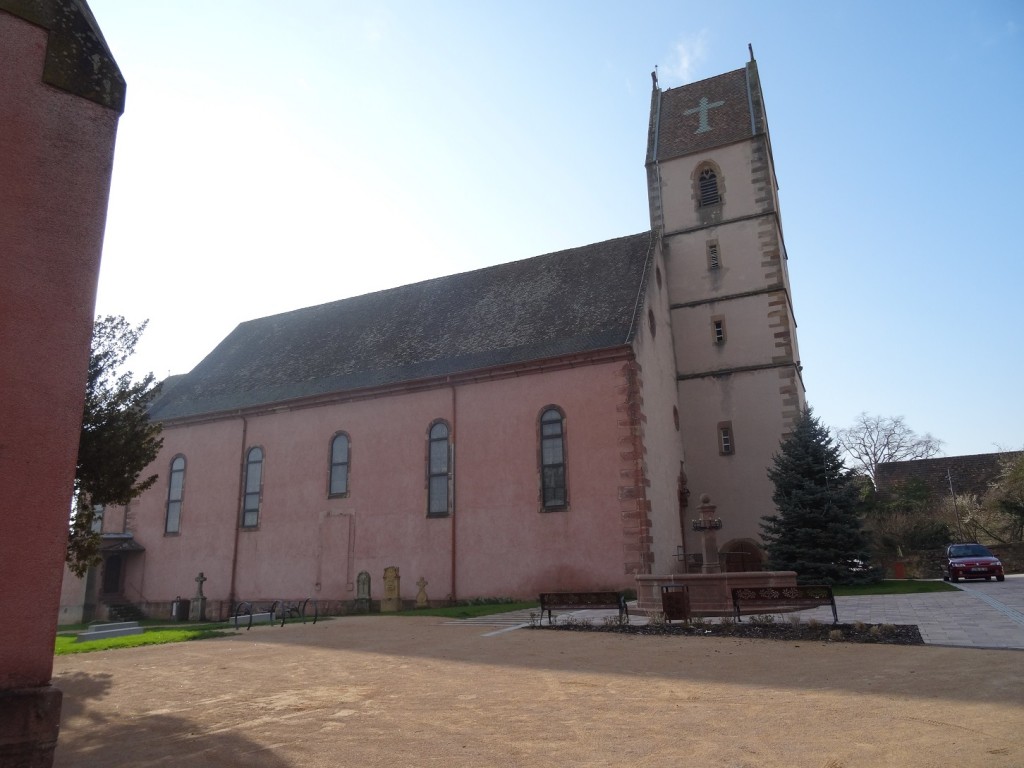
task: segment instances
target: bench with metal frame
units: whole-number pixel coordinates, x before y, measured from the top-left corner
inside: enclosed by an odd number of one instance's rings
[[[737,621],[741,621],[741,607],[747,609],[747,613],[755,613],[751,608],[773,608],[777,610],[798,610],[809,607],[830,605],[834,619],[834,623],[838,623],[837,608],[831,586],[826,585],[803,585],[799,586],[771,587],[751,587],[735,588],[731,589],[734,614]]]
[[[539,597],[542,623],[544,612],[547,611],[549,624],[552,623],[552,608],[577,609],[616,608],[619,612],[619,623],[628,623],[628,610],[624,593],[608,591],[609,592],[569,592],[541,593]]]
[[[279,619],[282,627],[288,618],[300,618],[305,625],[311,606],[312,610],[312,623],[316,624],[318,617],[318,602],[311,598],[297,600],[276,600],[263,610],[250,601],[242,601],[238,603],[233,613],[234,627],[238,630],[240,618],[248,617],[247,630],[251,629],[254,614],[268,614],[271,626]]]

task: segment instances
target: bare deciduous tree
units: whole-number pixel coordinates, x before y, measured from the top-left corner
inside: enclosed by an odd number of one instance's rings
[[[836,441],[849,458],[855,470],[865,473],[874,481],[876,468],[879,463],[930,458],[940,453],[942,441],[929,434],[919,435],[906,424],[902,416],[894,417],[876,416],[861,412],[853,426],[836,431]]]

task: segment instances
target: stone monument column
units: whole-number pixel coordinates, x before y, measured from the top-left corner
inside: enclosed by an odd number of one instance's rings
[[[706,574],[711,573],[721,573],[721,568],[718,553],[717,537],[715,532],[723,526],[720,518],[715,518],[716,506],[711,504],[709,495],[703,494],[700,498],[700,505],[698,509],[699,517],[693,521],[693,529],[701,534],[701,542],[703,561],[701,572]]]

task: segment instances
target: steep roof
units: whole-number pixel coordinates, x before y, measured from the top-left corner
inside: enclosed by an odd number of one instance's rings
[[[951,479],[954,492],[958,495],[969,494],[981,497],[989,490],[991,484],[1001,472],[1001,459],[1017,456],[1019,452],[1007,452],[934,458],[928,459],[881,463],[877,465],[875,478],[878,489],[884,492],[909,482],[918,482],[925,486],[934,497],[949,496]]]
[[[416,380],[615,347],[632,341],[633,326],[653,241],[652,232],[644,233],[244,322],[190,372],[165,389],[149,411],[155,420],[175,419]]]
[[[755,63],[751,62],[744,68],[660,92],[660,107],[656,99],[653,111],[657,113],[657,137],[653,134],[656,115],[652,114],[651,134],[649,140],[647,163],[656,160],[663,161],[720,146],[750,137],[759,131],[759,119],[760,96]]]

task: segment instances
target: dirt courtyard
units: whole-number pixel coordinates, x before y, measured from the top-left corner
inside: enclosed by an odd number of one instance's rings
[[[346,617],[314,625],[263,626],[225,639],[57,657],[53,682],[64,691],[63,720],[55,766],[165,766],[282,768],[296,766],[706,766],[726,768],[906,768],[963,765],[1014,768],[1024,765],[1024,654],[1018,651],[641,636],[519,629],[486,636],[488,627],[445,625],[443,618]]]

